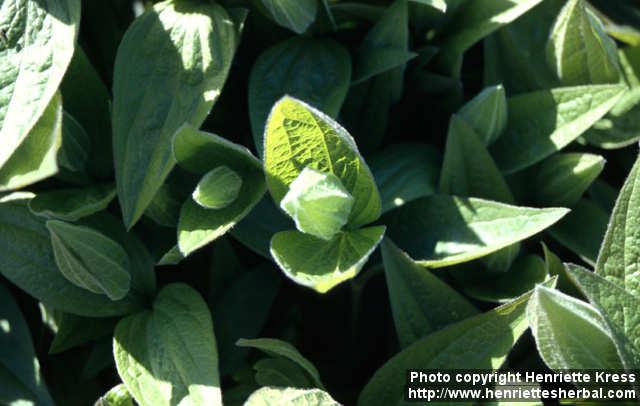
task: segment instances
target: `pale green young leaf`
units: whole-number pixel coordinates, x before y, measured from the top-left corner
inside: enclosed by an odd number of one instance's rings
[[[497,369],[501,367],[514,344],[528,327],[525,312],[529,293],[510,303],[503,305],[485,313],[458,322],[421,339],[394,356],[376,372],[360,394],[358,401],[358,406],[375,405],[397,405],[403,402],[408,369],[431,369],[436,370],[459,369]]]
[[[40,372],[40,366],[34,350],[30,332],[18,306],[8,290],[0,283],[0,403],[5,404],[50,405],[54,404]]]
[[[134,406],[133,400],[125,385],[123,384],[119,384],[112,388],[104,395],[97,400],[94,406]]]
[[[601,247],[595,269],[597,274],[620,286],[630,293],[640,297],[640,157],[639,155],[621,190],[610,218],[608,228]]]
[[[45,225],[45,220],[34,215],[27,209],[27,203],[34,195],[19,193],[0,198],[0,272],[5,277],[30,295],[48,305],[65,312],[94,317],[104,317],[127,314],[139,309],[139,304],[130,297],[114,302],[104,295],[98,295],[76,286],[67,280],[57,268],[55,261],[49,233]],[[130,247],[144,257],[144,247],[138,242]],[[139,262],[139,267],[143,266],[142,258]]]
[[[465,198],[442,195],[435,195],[411,202],[385,216],[389,237],[394,241],[421,265],[434,268],[457,264],[485,256],[536,234],[555,223],[568,213],[569,209],[559,208],[546,208],[542,209],[514,206],[476,198]]]
[[[113,140],[117,189],[125,224],[130,228],[139,219],[174,165],[170,139],[179,127],[186,123],[198,128],[208,114],[219,95],[227,76],[238,42],[238,31],[228,13],[219,4],[190,1],[165,1],[157,4],[134,21],[126,32],[118,49],[114,70],[113,103]]]
[[[296,231],[284,231],[276,234],[272,237],[270,250],[273,258],[287,277],[301,285],[309,287],[320,293],[325,293],[337,285],[356,276],[362,268],[383,237],[385,230],[385,226],[378,226],[340,232],[329,241]]]
[[[263,157],[265,123],[275,102],[287,94],[304,101],[332,117],[337,117],[346,96],[351,81],[351,61],[349,53],[343,46],[331,40],[306,37],[295,37],[269,48],[260,55],[254,64],[249,79],[249,110],[253,137],[259,157]]]
[[[58,173],[58,166],[56,158],[62,141],[62,105],[60,94],[56,93],[38,120],[24,138],[22,142],[0,168],[0,191],[14,190],[37,182]],[[2,153],[0,148],[0,159]]]
[[[216,135],[199,131],[189,126],[183,126],[176,134],[174,138],[173,147],[175,158],[180,166],[187,171],[199,175],[203,175],[215,168],[221,166],[226,166],[242,178],[242,184],[237,197],[232,203],[221,209],[207,209],[196,203],[192,198],[188,198],[182,206],[178,223],[178,243],[181,253],[186,256],[224,234],[247,214],[265,193],[265,183],[261,163],[245,148]]]
[[[282,357],[293,362],[302,368],[309,376],[317,387],[323,389],[323,385],[321,381],[319,373],[315,366],[307,359],[292,345],[287,342],[281,340],[268,338],[260,338],[256,339],[241,339],[237,341],[236,346],[252,348],[258,349],[273,357]]]
[[[204,175],[196,187],[192,195],[193,200],[204,208],[213,209],[221,209],[228,206],[237,199],[242,185],[242,178],[232,170],[225,166],[221,166],[213,169]]]
[[[487,276],[486,272],[480,271],[475,275],[467,279],[461,289],[466,295],[475,299],[489,302],[504,303],[508,302],[532,289],[538,284],[547,280],[548,276],[544,261],[538,256],[534,255],[526,255],[517,258],[505,272],[493,277]]]
[[[407,0],[395,0],[385,11],[380,18],[367,34],[360,45],[354,74],[353,83],[358,84],[384,72],[395,69],[395,74],[402,78],[405,64],[418,55],[409,51],[408,10]]]
[[[264,387],[254,391],[244,404],[244,406],[341,406],[326,392],[319,389],[302,389],[288,388]]]
[[[51,235],[52,244],[56,263],[61,273],[71,282],[77,286],[98,294],[105,294],[112,300],[120,300],[129,292],[131,278],[130,273],[130,263],[127,252],[116,242],[99,232],[88,227],[67,223],[57,220],[48,220],[46,225]]]
[[[561,153],[553,155],[542,162],[536,170],[535,181],[533,188],[535,192],[537,202],[543,205],[571,207],[576,204],[595,179],[599,176],[603,169],[606,161],[602,156],[584,153]]]
[[[427,196],[436,193],[442,159],[439,152],[434,148],[426,144],[416,143],[402,143],[388,146],[370,158],[369,164],[379,190],[381,198],[382,212],[386,212],[418,198]]]
[[[561,10],[551,30],[546,50],[548,64],[563,84],[569,86],[578,85],[614,83],[618,81],[620,73],[615,42],[607,36],[601,23],[593,13],[587,9],[586,0],[569,0]]]
[[[452,195],[489,199],[507,203],[514,203],[514,198],[503,176],[498,169],[493,159],[489,154],[484,143],[474,129],[460,115],[456,114],[451,117],[448,133],[442,169],[440,176],[440,192]]]
[[[315,20],[318,10],[318,0],[258,0],[269,17],[280,26],[287,28],[298,34],[303,34]]]
[[[29,201],[29,209],[38,216],[50,219],[58,219],[72,222],[106,209],[115,196],[115,189],[113,185],[102,185],[98,184],[82,188],[64,189],[60,189],[44,192],[37,195]]]
[[[609,219],[609,214],[600,207],[591,201],[583,198],[576,204],[572,207],[571,212],[559,222],[548,230],[551,236],[561,244],[576,254],[589,265],[595,265],[600,247],[604,237]],[[580,229],[580,233],[575,231]]]
[[[25,0],[7,0],[0,5],[0,24],[3,28],[3,40],[0,49],[0,59],[4,62],[0,78],[0,140],[2,144],[0,151],[0,167],[4,167],[9,159],[28,136],[53,99],[73,55],[76,36],[80,18],[80,0],[46,0],[37,2]]]
[[[218,357],[211,315],[206,304],[197,291],[185,284],[171,284],[163,288],[155,299],[152,310],[130,316],[121,320],[116,327],[113,343],[114,356],[118,373],[129,392],[140,406],[158,406],[184,404],[222,406],[218,366]]]
[[[370,223],[380,217],[381,205],[379,194],[373,177],[367,165],[358,150],[353,139],[344,128],[325,114],[306,104],[290,97],[284,97],[272,109],[266,128],[264,164],[268,186],[274,200],[279,204],[287,192],[290,184],[295,180],[303,169],[308,166],[314,169],[336,175],[354,199],[353,208],[349,217],[348,225],[353,227]]]
[[[455,290],[428,270],[417,264],[402,251],[395,246],[389,239],[385,239],[381,245],[382,256],[393,316],[401,348],[405,348],[417,340],[445,327],[450,324],[460,321],[478,314],[477,309]]]
[[[330,173],[322,173],[307,166],[289,186],[289,190],[280,203],[280,207],[293,218],[299,231],[330,241],[336,233],[346,224],[352,208],[354,200],[336,176]]]
[[[640,337],[640,298],[626,290],[621,286],[595,273],[573,264],[568,264],[568,271],[573,281],[590,302],[598,311],[604,320],[612,337],[623,365],[625,369],[637,369],[640,364],[640,349],[638,345]]]
[[[615,346],[602,317],[595,309],[586,303],[552,289],[542,286],[538,286],[530,298],[527,308],[527,316],[532,333],[535,338],[538,351],[548,367],[554,370],[581,369],[592,369],[615,370],[623,369]]]
[[[530,166],[568,145],[600,119],[615,105],[625,90],[624,85],[590,85],[584,86],[556,88],[518,95],[508,100],[508,125],[504,134],[491,146],[490,151],[500,169],[506,173],[512,173]]]
[[[458,112],[458,116],[467,122],[475,131],[485,145],[490,145],[503,133],[507,125],[507,101],[505,91],[503,85],[497,85],[486,88],[463,106]]]

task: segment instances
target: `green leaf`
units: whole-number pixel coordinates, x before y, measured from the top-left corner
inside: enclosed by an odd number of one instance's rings
[[[59,170],[56,159],[58,151],[62,141],[61,129],[62,117],[62,108],[60,95],[56,93],[38,121],[34,125],[12,155],[4,161],[4,165],[0,167],[0,192],[20,188],[54,175]],[[0,160],[4,150],[0,147]],[[5,146],[9,145],[9,141],[5,141]],[[4,130],[4,126],[0,131]]]
[[[370,170],[359,153],[354,141],[344,128],[323,113],[304,103],[290,97],[285,97],[274,106],[269,117],[266,130],[264,165],[269,189],[278,205],[288,191],[289,186],[307,166],[322,172],[332,173],[338,177],[347,190],[355,199],[349,219],[348,225],[354,227],[375,221],[380,215],[381,206],[379,194]]]
[[[59,167],[58,177],[69,183],[87,183],[87,163],[91,146],[91,140],[88,135],[79,123],[69,114],[63,110],[62,122],[61,145],[57,152],[57,163]]]
[[[460,115],[453,115],[450,122],[440,182],[440,192],[452,195],[490,199],[510,204],[514,203],[514,198],[503,176],[498,169],[493,159],[489,154],[485,146],[486,140],[482,140],[470,125]],[[485,262],[491,270],[502,271],[507,271],[520,250],[520,244],[514,244],[485,258]]]
[[[538,284],[544,282],[548,277],[547,269],[543,260],[536,255],[526,255],[518,258],[507,271],[493,278],[487,277],[486,272],[478,271],[474,278],[467,279],[465,284],[461,289],[463,293],[475,299],[490,302],[504,303],[512,300],[532,289]],[[463,270],[456,272],[465,272]]]
[[[35,2],[24,0],[10,0],[0,4],[0,24],[3,28],[3,40],[0,49],[0,58],[4,62],[0,79],[2,83],[0,95],[0,139],[2,143],[0,150],[0,167],[5,167],[10,158],[24,142],[52,102],[73,54],[75,41],[80,18],[80,0],[47,0]]]
[[[42,219],[29,212],[27,204],[32,195],[23,193],[10,195],[0,199],[0,273],[30,295],[48,305],[65,312],[92,317],[104,317],[127,314],[137,309],[140,305],[129,296],[115,303],[105,296],[92,293],[69,282],[57,268],[55,261],[49,233]],[[139,268],[143,268],[144,248],[136,239],[129,242],[140,258],[135,261]]]
[[[160,291],[151,310],[127,317],[119,322],[116,328],[113,341],[114,355],[119,376],[137,403],[142,406],[155,406],[185,404],[221,405],[221,395],[218,371],[218,356],[211,318],[208,307],[196,291],[184,284],[170,284]]]
[[[440,35],[444,54],[445,66],[449,67],[454,73],[458,71],[461,64],[459,60],[460,56],[475,43],[501,27],[513,21],[541,2],[543,0],[476,0],[463,2],[454,11]]]
[[[287,94],[304,101],[332,117],[337,116],[346,96],[351,77],[351,59],[346,49],[338,43],[328,39],[319,39],[307,37],[295,37],[269,48],[260,55],[253,66],[249,80],[249,110],[253,137],[259,157],[263,155],[265,124],[274,103]]]
[[[267,338],[260,338],[256,339],[241,339],[236,342],[238,346],[258,349],[273,357],[282,357],[293,362],[302,368],[309,376],[317,387],[323,389],[324,387],[321,382],[319,373],[315,366],[310,361],[300,354],[298,350],[292,345],[282,340]]]
[[[175,134],[173,148],[176,160],[183,169],[194,174],[203,175],[215,168],[221,166],[226,166],[242,178],[242,184],[237,198],[229,205],[222,209],[207,209],[196,203],[192,198],[188,198],[182,206],[178,226],[178,244],[181,252],[186,256],[214,240],[225,233],[246,215],[260,199],[263,195],[265,190],[265,183],[261,163],[247,149],[214,134],[202,132],[188,126],[184,126]]]
[[[507,203],[514,203],[514,198],[503,176],[498,169],[493,159],[486,149],[485,144],[471,126],[458,114],[452,116],[448,132],[444,158],[440,179],[440,192],[453,195],[484,198]]]
[[[533,189],[536,195],[537,202],[544,205],[571,207],[578,202],[584,193],[603,170],[605,163],[605,159],[598,155],[582,153],[558,153],[543,161],[537,169]]]
[[[388,227],[388,236],[402,248],[421,265],[434,268],[457,264],[485,256],[515,243],[526,239],[549,227],[568,213],[569,209],[559,208],[548,208],[542,209],[513,206],[487,200],[440,195],[435,195],[411,202],[385,216],[385,223]]]
[[[254,364],[255,376],[256,383],[260,386],[265,386],[301,388],[313,388],[314,386],[303,369],[296,363],[285,358],[264,358]]]
[[[465,120],[475,131],[485,145],[489,145],[495,141],[504,131],[507,125],[507,103],[505,91],[503,85],[496,85],[485,89],[464,105],[458,112],[458,116]]]
[[[110,94],[100,76],[83,50],[77,45],[72,59],[61,85],[61,91],[64,102],[64,108],[78,123],[87,132],[83,134],[88,137],[86,143],[92,147],[88,150],[88,160],[86,164],[89,173],[99,179],[108,179],[113,173],[113,157]],[[65,149],[65,144],[64,121],[63,123],[63,145],[61,149]]]
[[[35,353],[29,329],[16,303],[8,290],[0,283],[0,404],[19,404],[54,405],[40,373],[40,366]]]
[[[575,284],[573,282],[568,273],[567,268],[557,255],[548,248],[546,244],[542,242],[544,257],[546,274],[550,276],[557,276],[558,278],[557,289],[574,297],[580,297],[581,295]]]
[[[616,44],[605,34],[603,25],[592,12],[588,10],[584,0],[569,0],[560,12],[551,31],[546,51],[549,65],[563,84],[568,86],[586,84],[601,84],[617,82],[620,74],[616,51]]]
[[[336,233],[346,224],[352,208],[354,200],[336,176],[330,173],[322,173],[307,166],[290,185],[289,190],[280,203],[280,207],[293,218],[299,231],[306,233],[325,240],[331,240]]]
[[[55,335],[53,340],[49,349],[49,354],[57,354],[98,339],[112,335],[117,319],[109,318],[98,319],[79,316],[51,309],[51,314],[55,324]]]
[[[366,151],[372,151],[379,147],[387,131],[391,107],[401,99],[404,86],[404,75],[406,63],[418,55],[409,51],[409,16],[407,0],[396,0],[383,11],[371,29],[367,33],[359,50],[354,72],[354,85],[350,90],[341,114],[344,125],[352,131],[361,147]]]
[[[296,231],[284,231],[276,234],[272,237],[270,250],[273,258],[285,275],[298,284],[309,287],[320,293],[325,293],[337,285],[356,276],[362,268],[383,237],[385,230],[385,226],[377,226],[341,232],[328,241]]]
[[[244,406],[341,406],[329,394],[319,389],[304,389],[286,388],[264,387],[254,391],[244,404]]]
[[[607,328],[599,313],[591,306],[570,296],[542,286],[538,286],[530,298],[527,308],[527,315],[532,332],[535,338],[538,351],[548,367],[554,370],[581,369],[595,369],[618,370],[623,368]]]
[[[380,192],[382,213],[386,212],[418,198],[428,196],[436,193],[442,158],[436,149],[426,144],[411,143],[389,145],[370,158],[370,167]]]
[[[317,15],[318,7],[317,0],[259,0],[264,10],[271,19],[279,25],[289,29],[298,34],[304,33],[315,20]]]
[[[233,373],[245,365],[244,360],[249,350],[235,346],[238,339],[245,337],[253,337],[259,335],[270,315],[270,311],[279,291],[281,283],[281,278],[270,263],[269,265],[259,266],[240,275],[230,282],[216,280],[212,280],[211,285],[220,291],[220,296],[213,306],[213,315],[220,356],[220,372],[222,376],[228,373]],[[228,264],[213,263],[212,268],[212,275],[220,275],[222,267],[230,268]],[[213,302],[210,297],[209,302]]]
[[[396,329],[401,347],[405,348],[419,339],[445,327],[450,324],[472,317],[478,313],[475,307],[456,291],[429,271],[417,264],[402,251],[395,246],[388,238],[381,243],[381,249],[390,301]]]
[[[70,224],[57,220],[48,220],[46,225],[51,235],[52,244],[56,263],[61,273],[71,282],[77,286],[98,294],[105,294],[112,300],[119,300],[126,296],[130,287],[130,262],[126,251],[117,243],[99,232],[88,227]]]
[[[49,219],[56,219],[73,222],[85,217],[106,209],[115,196],[115,188],[111,185],[102,185],[98,184],[84,188],[64,189],[58,189],[38,194],[34,198],[29,201],[29,209],[36,215]]]
[[[607,212],[591,201],[586,199],[581,199],[576,205],[572,207],[572,211],[557,224],[548,230],[552,237],[564,246],[573,252],[590,265],[595,265],[598,255],[599,249],[606,231],[609,216]]]
[[[509,123],[506,131],[492,146],[490,150],[500,169],[506,173],[516,172],[534,164],[566,146],[587,130],[613,107],[625,90],[623,85],[592,85],[590,86],[566,87],[523,94],[510,98],[508,103]]]
[[[429,369],[436,370],[459,369],[498,369],[504,362],[511,348],[528,327],[525,312],[529,293],[510,303],[498,307],[490,311],[461,321],[421,339],[394,356],[376,372],[360,394],[357,405],[397,405],[403,402],[408,369]]]
[[[510,95],[550,88],[558,86],[555,76],[550,70],[546,62],[546,54],[545,50],[551,27],[561,8],[565,4],[565,0],[545,0],[511,23],[484,39],[484,77],[485,85],[493,85],[502,84]]]
[[[574,282],[597,310],[603,318],[612,337],[623,365],[627,369],[636,369],[640,364],[640,350],[636,344],[640,335],[640,298],[614,283],[595,273],[573,264],[568,264],[568,271]]]
[[[618,53],[624,77],[630,88],[619,100],[606,116],[595,124],[585,135],[586,140],[592,145],[607,149],[621,148],[637,142],[640,137],[640,129],[637,118],[640,113],[640,46],[622,48]]]
[[[625,182],[620,192],[609,221],[609,225],[602,244],[595,269],[597,274],[620,286],[633,295],[640,296],[640,246],[638,242],[640,238],[640,157],[638,157]]]
[[[272,236],[278,232],[292,229],[294,225],[290,218],[283,213],[274,203],[272,199],[268,196],[264,196],[256,205],[247,216],[238,223],[235,227],[230,230],[231,235],[247,247],[267,259],[271,259],[270,250],[270,243]]]
[[[242,178],[232,170],[225,166],[220,166],[206,173],[201,179],[192,195],[193,200],[204,208],[213,209],[221,209],[228,206],[237,199],[242,185]]]
[[[210,3],[165,1],[156,5],[133,22],[122,39],[115,63],[113,94],[113,140],[117,189],[125,224],[129,229],[139,219],[174,165],[171,147],[171,138],[179,127],[186,123],[199,128],[218,97],[227,76],[238,41],[238,32],[226,11],[219,5]]]
[[[426,5],[431,7],[443,13],[447,12],[447,5],[446,0],[410,0],[416,3]]]
[[[382,15],[365,37],[360,47],[356,67],[354,74],[353,83],[358,84],[384,72],[395,69],[395,75],[402,78],[404,73],[404,65],[418,55],[409,51],[408,12],[407,0],[396,0]]]
[[[640,87],[636,87],[626,92],[604,118],[595,123],[584,135],[589,144],[605,149],[616,149],[625,147],[635,143],[640,139],[640,127],[637,119],[640,114]]]
[[[132,397],[131,396],[124,384],[119,384],[111,389],[104,395],[97,400],[94,406],[134,406]]]

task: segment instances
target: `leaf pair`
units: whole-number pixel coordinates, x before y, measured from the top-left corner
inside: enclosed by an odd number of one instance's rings
[[[173,167],[174,161],[171,145],[174,133],[185,123],[199,128],[218,97],[226,79],[239,39],[243,16],[228,13],[221,5],[188,1],[182,2],[165,1],[156,5],[134,21],[123,37],[115,60],[113,95],[113,143],[117,189],[125,224],[130,228],[140,218]]]
[[[309,105],[290,97],[285,97],[273,106],[265,131],[265,152],[264,163],[269,190],[276,203],[294,218],[299,231],[286,231],[275,234],[271,241],[271,254],[286,275],[295,281],[323,293],[343,281],[355,276],[382,238],[384,227],[356,228],[374,221],[379,217],[381,209],[380,197],[372,175],[348,132],[329,117]]]

